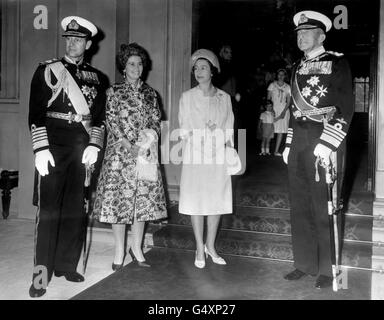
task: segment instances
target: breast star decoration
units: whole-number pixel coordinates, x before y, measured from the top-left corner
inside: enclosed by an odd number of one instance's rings
[[[311,78],[307,80],[308,85],[303,88],[301,92],[302,95],[309,100],[310,104],[315,107],[319,104],[320,98],[326,96],[327,92],[328,94],[327,88],[320,84],[320,80],[318,76],[312,76]]]
[[[89,107],[91,107],[95,98],[97,94],[97,91],[95,87],[94,86],[90,87],[86,86],[88,85],[83,85],[81,89],[82,92],[87,99],[89,103]]]

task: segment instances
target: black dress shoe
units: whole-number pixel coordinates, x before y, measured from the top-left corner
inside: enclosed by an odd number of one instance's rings
[[[129,254],[131,255],[132,259],[132,261],[137,263],[138,266],[143,267],[151,267],[151,265],[145,262],[147,261],[143,260],[144,261],[138,261],[135,256],[131,248],[129,250]]]
[[[317,279],[315,285],[316,288],[319,289],[326,288],[332,286],[333,280],[333,278],[328,276],[322,275],[320,275]]]
[[[55,271],[55,276],[58,277],[64,276],[67,281],[74,282],[82,282],[84,281],[84,277],[80,274],[76,272],[59,271]]]
[[[303,277],[307,275],[307,274],[303,272],[298,269],[295,269],[295,270],[291,272],[284,276],[284,279],[289,280],[298,280]]]
[[[121,271],[123,268],[123,263],[119,264],[112,263],[112,270],[115,271]]]
[[[29,294],[31,298],[38,298],[42,296],[46,293],[46,289],[42,288],[38,289],[35,288],[34,284],[32,284],[29,289]]]

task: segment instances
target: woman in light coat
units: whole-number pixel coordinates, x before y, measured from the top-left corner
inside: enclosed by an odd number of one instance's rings
[[[233,125],[234,119],[230,96],[223,91],[213,86],[212,79],[220,70],[218,59],[210,50],[200,49],[193,54],[191,60],[192,71],[198,83],[197,86],[183,93],[180,100],[179,113],[179,121],[183,143],[183,161],[180,188],[179,213],[191,216],[192,225],[196,242],[195,267],[204,268],[205,264],[205,258],[209,255],[215,263],[223,265],[227,263],[219,256],[215,248],[215,242],[221,215],[232,213],[232,194],[231,177],[227,172],[227,166],[224,157],[226,145],[233,145]],[[205,244],[203,239],[204,221],[204,216],[207,216],[207,236]]]

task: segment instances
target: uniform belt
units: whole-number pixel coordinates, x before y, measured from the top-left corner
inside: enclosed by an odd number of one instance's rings
[[[78,123],[82,121],[87,121],[92,119],[91,114],[83,115],[79,114],[75,114],[71,112],[66,113],[68,114],[58,112],[54,112],[50,111],[46,113],[46,116],[49,118],[53,118],[57,119],[66,120],[68,121],[68,123],[76,122]]]

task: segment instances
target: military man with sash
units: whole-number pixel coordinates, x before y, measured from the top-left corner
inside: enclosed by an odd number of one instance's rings
[[[342,54],[326,51],[323,46],[326,34],[331,29],[332,24],[329,18],[320,13],[312,11],[303,11],[296,14],[293,19],[296,26],[298,48],[304,53],[304,57],[294,65],[291,83],[292,92],[291,119],[286,142],[286,148],[283,153],[284,161],[288,164],[293,252],[295,270],[285,276],[286,280],[297,280],[308,274],[317,276],[315,288],[324,288],[332,285],[331,252],[330,230],[328,221],[327,190],[324,167],[314,165],[318,159],[325,167],[331,163],[333,167],[337,172],[339,190],[342,177],[346,137],[354,111],[351,74],[348,62]]]
[[[31,85],[29,112],[29,125],[31,132],[36,171],[34,204],[38,207],[35,232],[35,247],[33,280],[29,291],[30,297],[39,297],[44,294],[53,274],[58,277],[64,276],[66,280],[74,282],[84,282],[83,276],[76,271],[84,239],[86,216],[84,210],[84,184],[86,177],[86,172],[97,160],[99,152],[103,148],[104,134],[105,106],[106,97],[105,92],[107,84],[102,73],[84,61],[84,53],[92,44],[91,38],[96,35],[97,29],[94,24],[80,17],[71,16],[63,19],[61,23],[65,40],[65,56],[61,59],[50,60],[40,64],[34,74]]]

